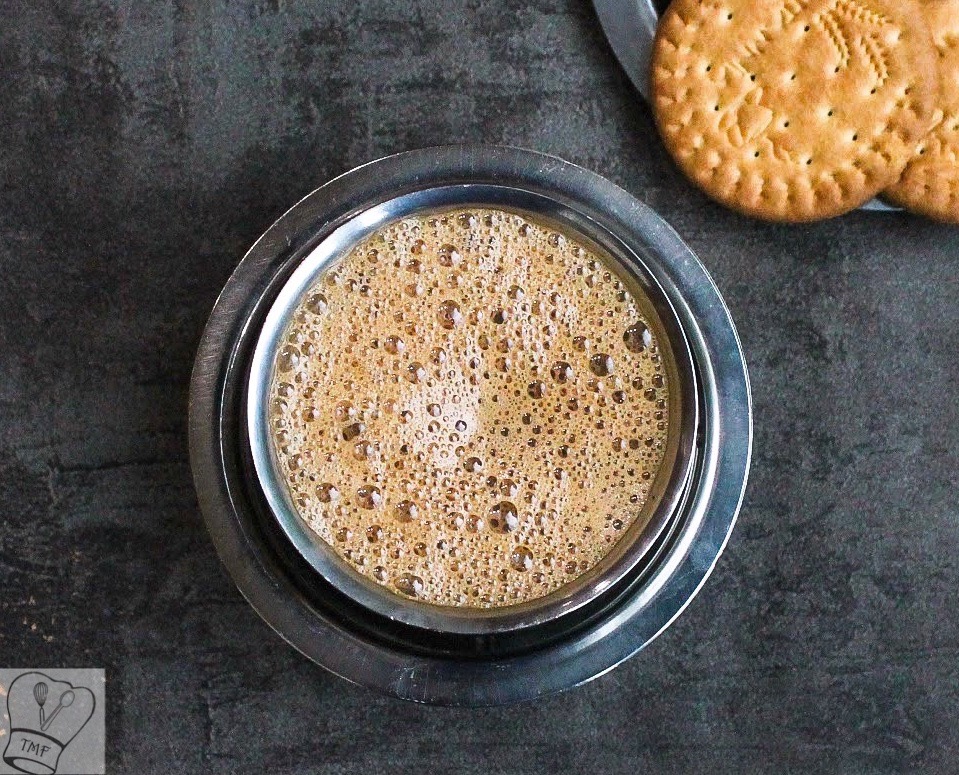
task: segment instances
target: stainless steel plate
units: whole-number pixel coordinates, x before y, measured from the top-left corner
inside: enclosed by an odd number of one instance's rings
[[[651,0],[592,0],[601,25],[617,59],[635,87],[648,103],[650,96],[650,70],[653,44],[659,17]],[[859,209],[891,212],[900,210],[890,206],[875,198]]]
[[[706,270],[670,227],[649,208],[602,177],[555,158],[527,151],[493,146],[457,146],[426,149],[393,156],[362,166],[314,191],[275,223],[245,256],[217,300],[197,353],[190,395],[190,454],[200,505],[219,554],[244,596],[280,635],[314,661],[344,678],[406,700],[447,705],[489,705],[525,700],[572,687],[604,673],[648,644],[683,611],[707,579],[726,543],[738,513],[750,461],[752,434],[750,390],[741,348],[728,311]],[[549,199],[614,236],[643,263],[673,307],[688,342],[696,374],[701,415],[695,468],[676,524],[658,543],[652,560],[576,627],[532,640],[513,630],[503,636],[437,633],[372,612],[330,584],[295,550],[264,498],[253,466],[245,413],[251,354],[278,292],[314,248],[343,225],[386,202],[418,192],[459,185],[489,186],[526,191]]]

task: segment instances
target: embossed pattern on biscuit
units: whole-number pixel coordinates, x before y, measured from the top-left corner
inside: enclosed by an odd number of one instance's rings
[[[652,65],[653,101],[657,122],[665,143],[685,173],[713,198],[745,213],[774,220],[805,221],[841,214],[863,203],[897,179],[919,141],[933,122],[937,75],[927,27],[918,19],[914,2],[893,3],[889,0],[788,0],[763,4],[748,0],[675,0],[659,24]]]
[[[883,194],[886,198],[914,212],[945,222],[959,223],[959,0],[925,0],[922,7],[932,33],[938,55],[941,82],[939,101],[941,120],[920,144],[916,155],[907,166],[900,180]]]

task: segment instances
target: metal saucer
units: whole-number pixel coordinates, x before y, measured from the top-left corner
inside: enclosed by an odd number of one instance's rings
[[[406,700],[447,705],[490,705],[526,700],[575,686],[604,673],[648,644],[683,611],[708,577],[731,532],[743,494],[750,459],[752,428],[750,391],[740,344],[728,312],[708,273],[675,233],[649,208],[602,177],[555,158],[523,150],[491,146],[462,146],[426,149],[384,158],[353,170],[314,191],[277,221],[244,257],[217,300],[197,353],[190,395],[190,451],[200,505],[220,557],[247,600],[280,635],[315,662],[349,680]],[[701,412],[693,471],[670,528],[657,538],[641,568],[618,583],[571,628],[533,628],[535,639],[515,630],[499,634],[440,632],[371,610],[330,583],[298,552],[267,503],[255,472],[245,412],[251,354],[276,295],[303,260],[327,235],[380,205],[419,192],[466,185],[492,187],[546,198],[570,216],[613,236],[649,271],[674,309],[691,352]]]

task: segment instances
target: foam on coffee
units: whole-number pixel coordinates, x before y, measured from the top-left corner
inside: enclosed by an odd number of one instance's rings
[[[358,572],[400,594],[443,606],[497,607],[537,599],[570,582],[600,562],[635,520],[648,519],[650,489],[664,461],[670,422],[669,382],[649,303],[626,286],[599,254],[578,240],[520,214],[500,210],[476,209],[427,214],[387,224],[348,252],[316,281],[294,312],[275,361],[270,396],[270,420],[275,457],[297,511],[314,532]]]

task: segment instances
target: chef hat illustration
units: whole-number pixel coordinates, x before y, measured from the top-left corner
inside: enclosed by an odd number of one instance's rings
[[[40,673],[32,672],[19,676],[8,688],[7,704],[10,723],[10,739],[3,755],[4,762],[22,772],[44,775],[56,773],[60,755],[91,718],[95,707],[95,697],[89,689],[54,680]]]

